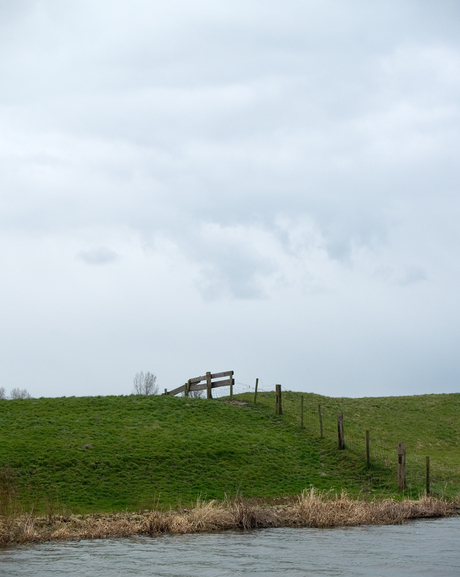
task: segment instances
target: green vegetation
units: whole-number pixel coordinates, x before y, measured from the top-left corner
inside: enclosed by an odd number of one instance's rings
[[[0,400],[0,475],[4,486],[14,486],[25,508],[41,509],[65,507],[75,512],[88,512],[151,508],[155,505],[187,506],[198,498],[221,499],[237,495],[268,500],[299,493],[312,485],[321,490],[345,490],[351,494],[396,496],[397,441],[407,442],[408,497],[423,492],[425,455],[431,458],[434,495],[454,496],[460,489],[460,429],[458,425],[460,394],[388,398],[340,399],[304,394],[305,430],[300,429],[300,393],[283,392],[283,416],[274,415],[275,393],[261,393],[255,406],[250,394],[239,395],[235,405],[219,400],[135,396]],[[339,410],[344,412],[346,451],[337,451],[336,416]],[[365,469],[365,429],[371,430],[371,470]],[[318,404],[323,408],[324,439],[319,439]]]
[[[460,394],[438,394],[397,397],[334,398],[311,394],[304,394],[304,420],[306,437],[317,442],[319,435],[318,407],[320,403],[323,417],[324,438],[319,444],[323,461],[328,463],[328,472],[334,470],[338,452],[340,461],[338,477],[343,480],[343,486],[347,491],[346,481],[352,481],[354,487],[359,486],[363,494],[400,497],[397,487],[397,444],[402,441],[406,442],[407,458],[407,489],[404,496],[415,498],[425,491],[425,468],[426,456],[430,456],[431,470],[431,493],[438,497],[454,497],[460,493]],[[283,408],[285,421],[292,425],[300,423],[300,399],[301,393],[283,392]],[[343,412],[346,450],[337,452],[337,412]],[[370,452],[371,470],[365,468],[365,430],[370,431]],[[267,398],[258,396],[258,400],[267,407],[275,402]],[[241,396],[248,400],[254,397],[248,394]]]

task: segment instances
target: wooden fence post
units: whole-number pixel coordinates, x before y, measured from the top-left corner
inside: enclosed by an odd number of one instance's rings
[[[426,456],[426,494],[429,495],[430,493],[430,460],[429,456]]]
[[[207,399],[212,399],[212,389],[211,372],[206,372],[207,393]]]
[[[401,441],[398,445],[398,489],[402,490],[406,488],[406,443]]]
[[[338,449],[341,450],[345,449],[344,432],[343,417],[343,413],[338,413],[337,419],[338,425]]]
[[[185,389],[184,393],[187,398],[189,396],[191,384],[190,379],[185,384]]]
[[[167,395],[167,390],[165,387],[164,391],[164,395]]]
[[[281,386],[280,384],[276,384],[276,414],[281,415],[282,413],[282,409],[281,390]]]
[[[256,404],[257,395],[258,385],[258,380],[260,379],[256,378],[255,386],[254,397],[254,404]]]
[[[319,420],[320,428],[320,437],[322,440],[323,436],[323,425],[322,418],[321,407],[319,403],[318,405]]]
[[[366,430],[366,463],[367,469],[370,469],[370,455],[369,430]]]
[[[301,429],[304,429],[304,398],[302,394],[300,401],[301,401],[300,410]]]
[[[234,399],[233,398],[233,387],[234,381],[233,376],[233,372],[232,370],[230,377],[229,376],[230,382],[230,400]]]

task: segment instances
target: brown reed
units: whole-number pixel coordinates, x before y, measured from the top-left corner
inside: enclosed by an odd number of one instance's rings
[[[351,498],[344,493],[337,495],[318,493],[314,488],[303,492],[292,504],[272,506],[257,505],[241,498],[221,502],[215,501],[204,502],[198,499],[196,506],[191,509],[162,511],[156,510],[133,513],[101,514],[82,516],[69,515],[37,517],[30,513],[24,514],[7,513],[0,515],[0,545],[53,540],[69,540],[96,539],[142,535],[155,535],[181,533],[209,532],[236,529],[244,530],[267,527],[316,527],[320,528],[369,524],[399,524],[412,519],[450,516],[459,513],[458,500],[450,501],[423,496],[416,500],[399,500],[389,499],[368,501]]]

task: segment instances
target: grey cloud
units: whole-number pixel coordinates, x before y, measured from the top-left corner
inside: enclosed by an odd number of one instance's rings
[[[100,247],[85,251],[79,252],[77,256],[81,260],[88,264],[93,265],[103,265],[111,263],[116,261],[120,258],[118,254],[110,248],[106,247]]]
[[[225,260],[213,265],[208,263],[201,268],[200,275],[196,283],[198,289],[205,301],[212,301],[229,298],[244,299],[259,299],[267,296],[259,285],[255,277],[258,270],[257,264],[235,256],[230,266]]]
[[[427,275],[425,271],[422,267],[418,266],[412,266],[407,269],[403,277],[400,282],[403,285],[408,285],[419,282],[428,280]]]
[[[197,262],[200,270],[196,285],[206,300],[215,300],[219,298],[258,299],[266,296],[264,288],[264,279],[275,272],[276,266],[273,260],[263,251],[252,233],[243,227],[224,227],[212,225],[206,225],[199,231],[196,240],[187,248],[183,247],[189,257]],[[255,231],[256,235],[261,232]]]

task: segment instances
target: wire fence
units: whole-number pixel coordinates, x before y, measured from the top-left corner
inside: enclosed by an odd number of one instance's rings
[[[255,384],[249,384],[234,380],[233,387],[233,395],[236,395],[244,393],[254,393],[255,389]],[[212,397],[215,399],[228,397],[230,393],[229,387],[217,387],[212,389]],[[258,393],[264,393],[273,392],[275,389],[275,384],[269,385],[264,385],[262,379],[258,379],[258,388],[257,386]],[[191,391],[188,395],[197,397],[206,398],[206,390],[199,391]],[[179,395],[184,396],[184,391]]]
[[[390,488],[394,481],[389,476],[389,471],[397,469],[397,456],[394,451],[390,451],[383,440],[378,438],[371,438],[371,445],[370,456],[371,468],[366,473],[366,478],[369,477],[369,490],[373,487]],[[407,486],[403,493],[404,495],[415,498],[424,491],[426,486],[425,455],[409,453],[407,465]],[[432,495],[443,496],[458,482],[457,478],[450,480],[434,461],[430,478],[430,488]],[[348,452],[359,458],[364,462],[366,458],[365,439],[358,439],[355,432],[351,437],[345,434],[345,442]],[[233,384],[233,395],[246,393],[254,394],[256,383],[250,384],[235,380]],[[335,442],[337,438],[337,426],[335,418],[331,421],[330,415],[325,421],[325,437]],[[257,387],[258,394],[273,393],[275,389],[275,383],[266,384],[259,377]],[[229,397],[230,393],[229,387],[212,388],[212,396],[216,399]],[[318,417],[315,409],[315,414],[305,412],[306,428],[312,427],[311,419],[313,415],[316,427]],[[195,395],[206,398],[206,391],[198,391]],[[287,398],[287,402],[290,406],[294,400]],[[300,425],[300,402],[298,416]]]
[[[233,386],[233,395],[245,393],[254,393],[255,387],[255,381],[252,385],[235,380]],[[229,396],[229,390],[226,386],[221,388],[217,388],[212,390],[213,398],[221,398]],[[264,386],[263,382],[259,378],[258,387],[258,392],[262,393],[265,392],[274,392],[274,385],[270,386]],[[206,396],[206,391],[205,393],[201,396]]]

